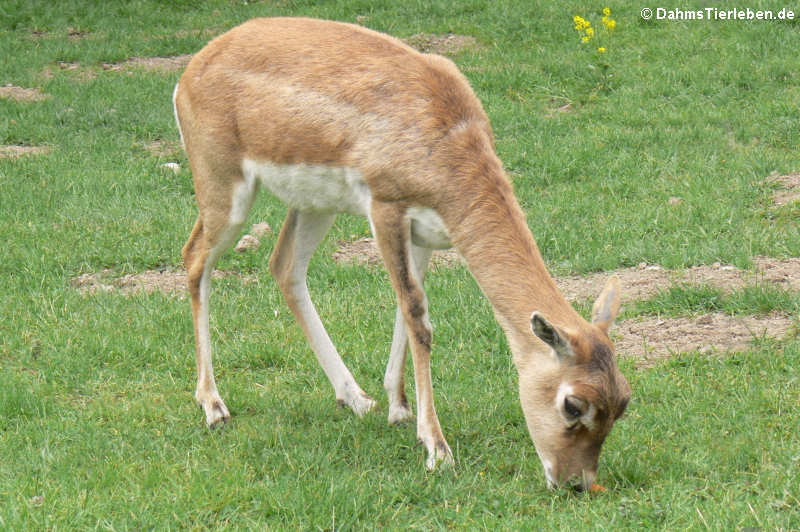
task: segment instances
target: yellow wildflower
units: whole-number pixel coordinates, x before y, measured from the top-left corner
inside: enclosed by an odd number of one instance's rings
[[[589,42],[596,38],[599,38],[599,34],[595,30],[590,21],[578,15],[573,16],[574,29],[578,32],[582,42],[585,43]],[[616,25],[616,21],[610,18],[611,8],[604,8],[602,20],[603,28],[607,33],[613,30]]]
[[[573,17],[573,21],[575,24],[575,29],[579,31],[583,30],[591,26],[591,24],[588,20],[584,19],[581,17],[577,15]]]
[[[601,20],[603,25],[605,29],[610,31],[614,29],[616,25],[616,21],[615,20],[608,17],[609,16],[604,16]]]
[[[597,50],[599,53],[604,53],[606,52],[606,48],[604,47],[601,47],[597,48]]]

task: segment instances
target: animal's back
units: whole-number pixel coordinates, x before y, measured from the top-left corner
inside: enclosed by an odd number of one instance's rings
[[[177,104],[181,120],[191,121],[197,131],[216,132],[217,138],[196,140],[199,144],[222,143],[238,158],[265,160],[278,164],[306,163],[357,168],[369,179],[394,171],[416,172],[420,161],[430,158],[440,141],[459,128],[476,124],[491,139],[491,130],[486,115],[465,78],[449,59],[420,53],[396,39],[352,24],[300,18],[254,19],[213,40],[193,58],[181,80]]]

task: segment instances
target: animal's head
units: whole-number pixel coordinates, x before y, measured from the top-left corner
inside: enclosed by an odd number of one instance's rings
[[[526,422],[550,486],[576,485],[579,489],[588,489],[595,478],[601,446],[616,420],[624,413],[631,395],[630,387],[618,368],[608,331],[616,316],[620,306],[619,283],[617,277],[612,277],[593,306],[592,324],[584,323],[580,330],[568,330],[550,323],[547,318],[538,312],[531,314],[531,327],[533,332],[551,351],[548,362],[531,364],[520,371],[520,396]]]

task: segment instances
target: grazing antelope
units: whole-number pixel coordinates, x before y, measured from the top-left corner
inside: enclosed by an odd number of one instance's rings
[[[577,480],[587,488],[595,477],[601,444],[629,402],[630,390],[616,363],[608,331],[620,307],[619,280],[611,278],[594,305],[591,325],[581,318],[561,295],[546,268],[494,148],[490,123],[466,78],[444,57],[419,53],[397,39],[351,24],[301,18],[254,19],[214,39],[192,59],[172,94],[176,117],[193,174],[199,215],[183,251],[193,311],[198,377],[196,396],[210,427],[225,422],[230,416],[214,382],[209,327],[209,292],[213,266],[238,236],[259,187],[264,187],[288,205],[289,211],[270,261],[270,270],[335,391],[337,401],[361,416],[377,403],[359,387],[328,336],[308,293],[306,278],[309,260],[339,212],[367,216],[399,302],[384,386],[388,395],[390,424],[413,417],[405,395],[403,373],[407,348],[411,348],[416,386],[417,436],[427,450],[426,467],[453,460],[435,411],[430,368],[432,333],[423,281],[432,249],[456,246],[489,301],[509,343],[519,375],[520,399],[527,425],[551,487]]]

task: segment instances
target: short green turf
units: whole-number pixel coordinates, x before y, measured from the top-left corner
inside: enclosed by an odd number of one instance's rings
[[[799,341],[763,339],[747,351],[711,358],[692,352],[642,370],[626,357],[620,362],[633,387],[633,401],[604,446],[598,481],[609,489],[598,497],[548,490],[519,406],[516,376],[504,336],[465,268],[436,268],[427,280],[434,331],[433,371],[439,415],[457,466],[428,474],[412,426],[388,427],[381,383],[394,314],[393,295],[382,269],[336,264],[330,257],[339,241],[366,235],[366,221],[342,215],[312,262],[309,286],[330,333],[361,386],[380,401],[377,411],[361,419],[336,407],[332,391],[268,274],[266,263],[275,235],[256,253],[225,255],[219,267],[257,278],[254,284],[229,278],[214,283],[212,328],[218,384],[234,418],[222,431],[208,431],[192,397],[195,377],[190,309],[187,299],[161,294],[79,293],[69,280],[84,273],[122,274],[181,267],[180,251],[196,216],[190,171],[164,171],[162,162],[186,163],[173,120],[170,95],[180,72],[109,67],[132,57],[174,56],[196,52],[213,36],[254,16],[305,15],[360,23],[404,38],[418,33],[471,35],[479,45],[454,55],[492,120],[499,150],[550,270],[561,275],[605,271],[645,262],[675,268],[719,262],[750,268],[753,256],[791,257],[800,254],[797,205],[772,206],[770,174],[800,170],[800,71],[797,21],[644,21],[640,5],[510,0],[200,2],[6,0],[0,4],[0,84],[40,89],[49,98],[31,103],[0,97],[0,145],[49,146],[48,154],[0,159],[0,530],[625,530],[800,530]],[[734,291],[679,286],[626,308],[622,317],[661,315],[797,313],[798,295],[757,286]],[[603,7],[609,7],[617,27],[601,41],[582,43],[572,17],[583,16],[601,33]],[[286,208],[262,193],[249,219],[280,226]],[[157,140],[176,150],[156,156],[146,147]],[[755,0],[749,8],[780,10],[784,4]]]

